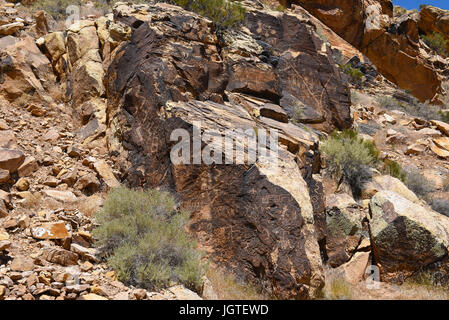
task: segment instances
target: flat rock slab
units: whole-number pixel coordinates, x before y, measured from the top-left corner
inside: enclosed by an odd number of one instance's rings
[[[47,239],[51,240],[62,239],[69,237],[70,235],[66,227],[64,222],[57,222],[55,223],[51,223],[43,224],[42,226],[34,227],[31,229],[31,233],[34,238],[37,239],[42,240]]]
[[[46,195],[58,201],[63,202],[75,202],[78,200],[76,196],[70,191],[49,190],[43,190],[42,192]]]

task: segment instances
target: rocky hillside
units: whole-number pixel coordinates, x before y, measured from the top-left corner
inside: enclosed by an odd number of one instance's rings
[[[236,24],[226,27],[210,17],[161,1],[148,1],[138,4],[116,2],[112,8],[83,3],[79,19],[67,25],[55,12],[34,2],[0,1],[0,299],[210,299],[225,297],[222,286],[209,275],[196,293],[176,283],[152,292],[125,282],[101,256],[92,233],[98,225],[94,217],[111,190],[121,185],[129,188],[167,190],[190,215],[187,229],[210,265],[236,277],[243,286],[255,286],[263,296],[290,299],[341,298],[334,285],[341,282],[348,288],[342,298],[416,298],[416,288],[430,292],[430,297],[440,297],[439,286],[449,286],[449,131],[446,89],[448,62],[446,55],[428,43],[437,34],[448,40],[447,11],[427,6],[418,12],[394,9],[390,0],[318,1],[240,1],[243,14]],[[189,161],[177,164],[172,157],[178,145],[171,135],[180,128],[191,136],[200,131],[199,154],[213,155],[210,162],[195,162],[195,141],[188,139]],[[277,132],[279,145],[260,144],[255,162],[234,162],[235,150],[242,148],[244,159],[251,159],[251,147],[246,148],[244,132]],[[221,138],[228,132],[236,133],[235,144],[222,148]],[[372,269],[380,287],[374,291],[364,284]],[[413,281],[428,274],[433,283],[424,289]],[[262,157],[278,148],[275,159]],[[363,294],[349,294],[347,290],[361,290]],[[344,147],[332,153],[341,141]],[[218,143],[222,154],[215,157]]]

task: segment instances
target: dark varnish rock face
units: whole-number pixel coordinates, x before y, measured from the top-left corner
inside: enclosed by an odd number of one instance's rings
[[[268,13],[250,9],[245,19],[245,29],[215,33],[209,21],[190,12],[165,4],[139,6],[117,5],[114,11],[116,19],[133,27],[132,39],[123,43],[112,53],[113,57],[105,78],[108,101],[107,112],[108,123],[107,136],[112,157],[120,167],[124,179],[132,187],[167,187],[177,192],[183,205],[192,212],[190,230],[195,233],[200,243],[216,262],[226,265],[248,279],[257,279],[266,289],[283,298],[309,298],[314,296],[324,283],[323,273],[314,222],[314,210],[303,174],[316,167],[318,137],[312,129],[288,121],[297,113],[314,115],[300,120],[317,129],[328,131],[351,126],[349,94],[325,47],[305,18],[276,12]],[[216,130],[221,136],[227,130],[260,128],[279,131],[279,140],[283,147],[279,150],[278,165],[258,159],[255,164],[174,165],[170,160],[170,151],[176,143],[169,140],[173,129],[183,128],[191,132],[195,121],[201,121],[202,129]],[[203,148],[212,143],[203,139]]]

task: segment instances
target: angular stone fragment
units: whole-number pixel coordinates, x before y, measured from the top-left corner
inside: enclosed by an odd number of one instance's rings
[[[0,149],[0,168],[9,171],[9,173],[13,173],[17,171],[17,170],[24,161],[25,160],[25,156],[22,151],[16,150],[4,149]]]

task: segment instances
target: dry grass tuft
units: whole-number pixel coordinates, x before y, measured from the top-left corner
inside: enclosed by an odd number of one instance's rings
[[[262,293],[260,289],[255,286],[256,285],[240,282],[239,282],[233,274],[218,267],[210,266],[207,272],[207,276],[211,283],[218,296],[218,300],[267,300],[273,298],[268,295]]]

